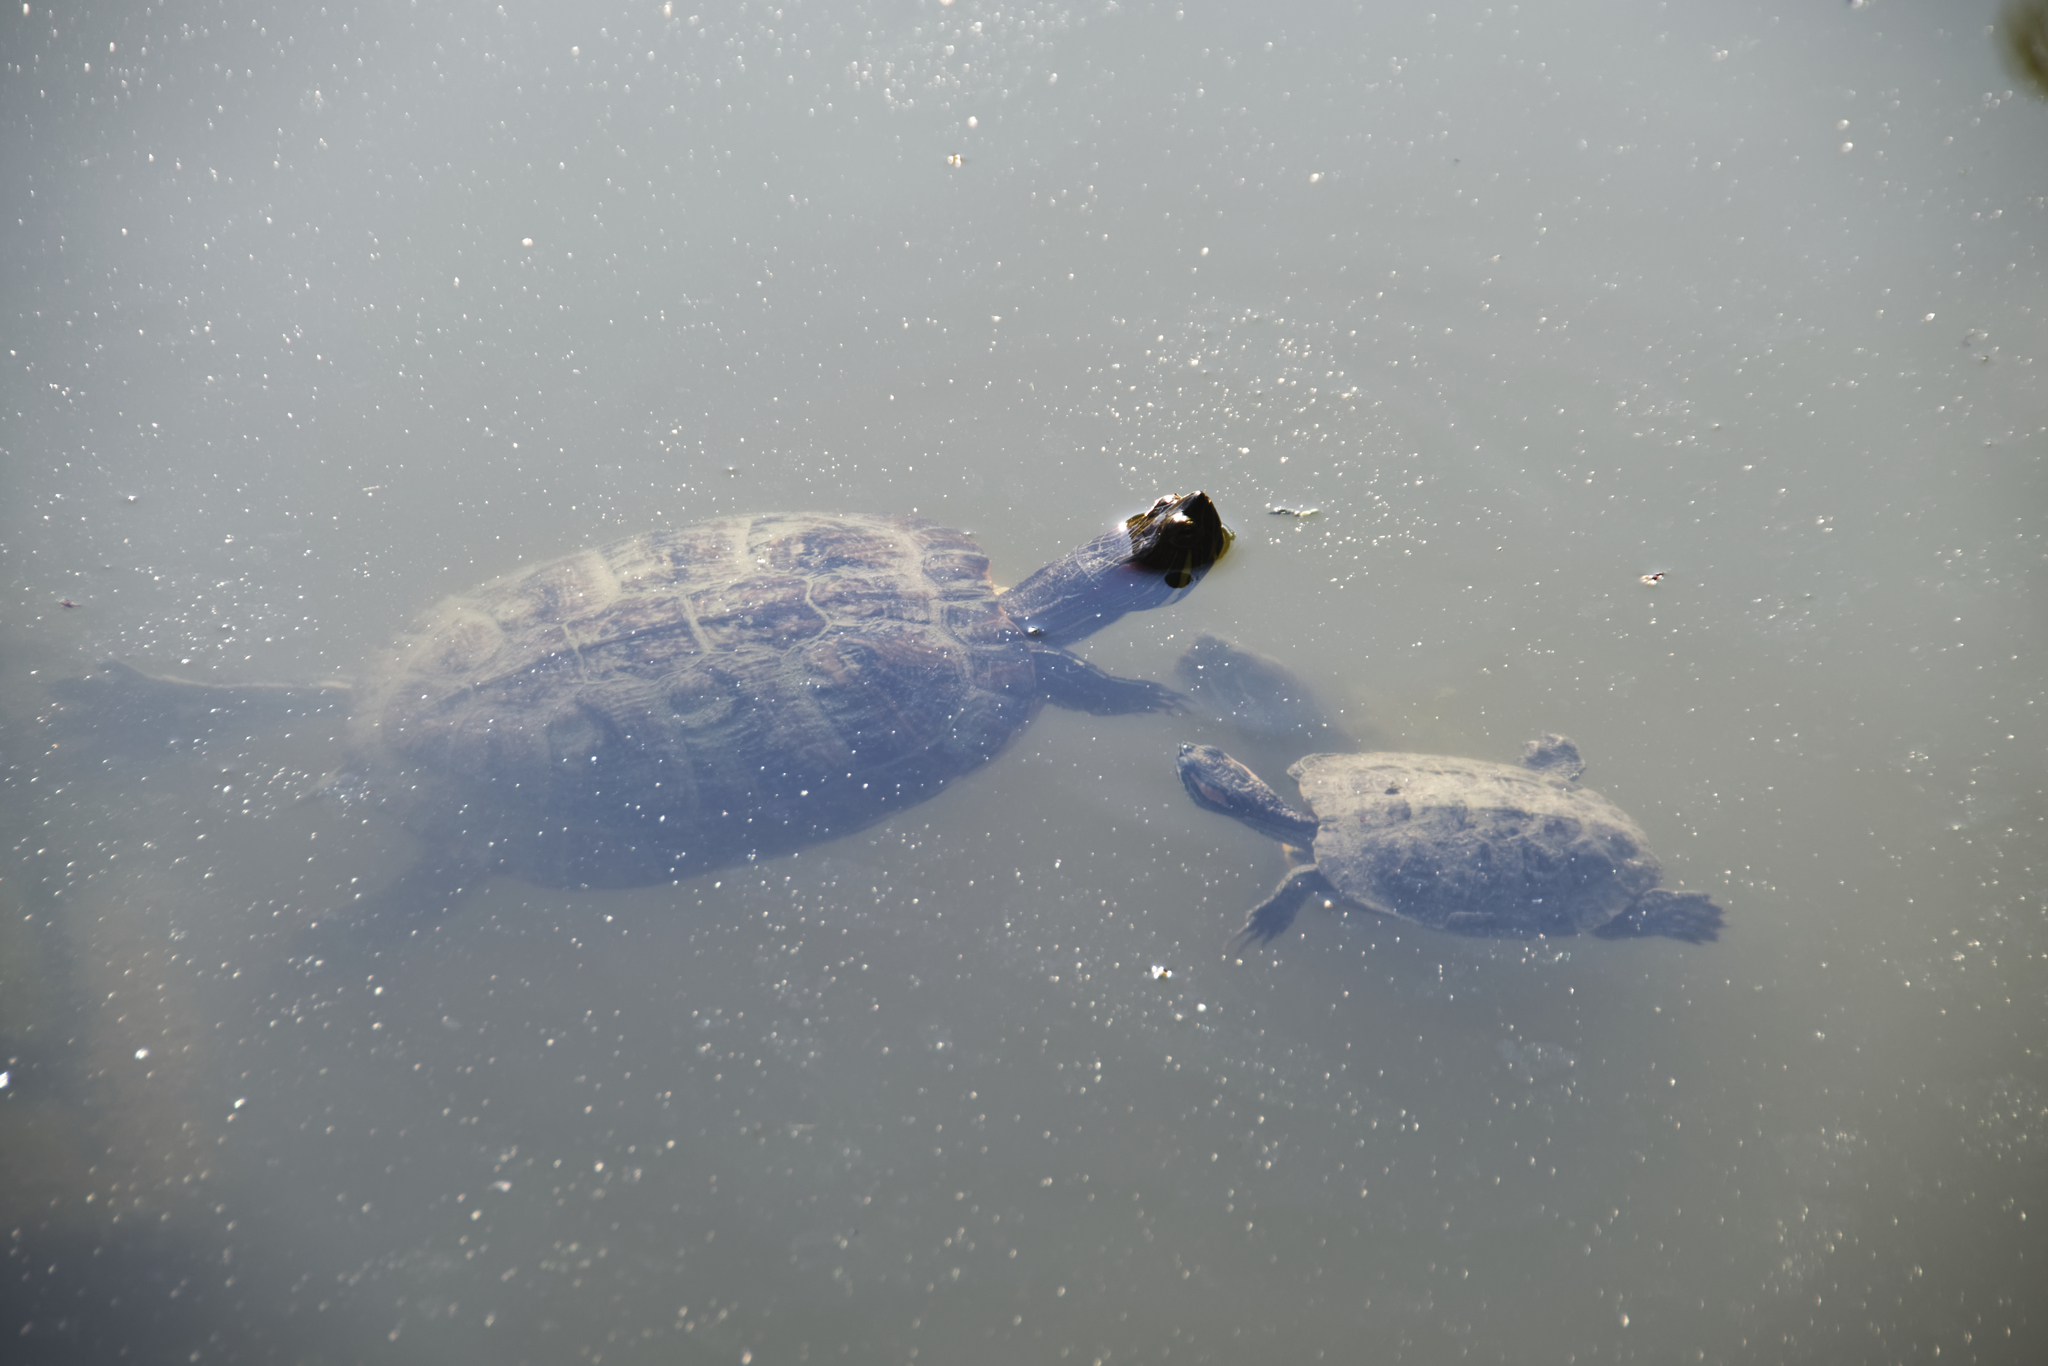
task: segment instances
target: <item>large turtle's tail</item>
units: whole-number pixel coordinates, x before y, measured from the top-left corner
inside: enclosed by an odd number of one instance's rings
[[[1694,943],[1712,942],[1717,939],[1723,922],[1722,912],[1705,893],[1669,891],[1661,888],[1654,888],[1640,895],[1626,912],[1591,932],[1598,937],[1607,938],[1662,936]]]

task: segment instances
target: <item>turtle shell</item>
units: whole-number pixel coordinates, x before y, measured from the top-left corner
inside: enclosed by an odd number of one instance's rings
[[[1343,895],[1372,909],[1443,930],[1484,935],[1562,935],[1594,930],[1612,920],[1662,877],[1641,828],[1607,799],[1556,772],[1438,755],[1377,752],[1309,755],[1289,769],[1319,823],[1313,850],[1317,868]]]
[[[966,534],[913,518],[776,515],[729,518],[632,537],[527,569],[442,601],[369,668],[352,721],[352,740],[373,784],[417,832],[473,866],[505,870],[546,885],[642,886],[809,844],[863,827],[921,799],[994,756],[1034,714],[1040,699],[1031,645],[998,604],[985,556]]]

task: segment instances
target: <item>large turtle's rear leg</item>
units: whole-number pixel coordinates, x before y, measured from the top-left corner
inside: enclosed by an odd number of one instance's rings
[[[248,707],[281,711],[300,706],[347,702],[350,685],[338,680],[313,683],[248,683],[228,684],[146,673],[119,661],[109,660],[95,672],[82,677],[57,680],[51,686],[52,693],[61,700],[97,714],[133,720],[169,714],[205,714],[226,707]]]
[[[458,901],[484,881],[487,873],[453,856],[431,854],[380,888],[354,894],[351,900],[318,915],[293,934],[291,952],[310,966],[323,966],[331,970],[354,970],[397,952],[456,923],[450,915]]]
[[[1645,892],[1621,915],[1592,931],[1596,937],[1611,938],[1662,936],[1694,943],[1712,942],[1717,939],[1723,920],[1722,913],[1706,894],[1695,892],[1676,892],[1655,887]]]
[[[1301,907],[1313,897],[1337,898],[1339,893],[1313,863],[1292,868],[1272,895],[1249,913],[1245,925],[1227,944],[1227,954],[1236,955],[1253,946],[1267,943],[1287,932]]]

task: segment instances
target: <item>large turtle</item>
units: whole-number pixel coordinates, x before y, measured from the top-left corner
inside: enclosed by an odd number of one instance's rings
[[[1289,768],[1314,815],[1295,810],[1248,768],[1213,746],[1183,745],[1177,765],[1184,785],[1198,806],[1227,815],[1282,842],[1298,860],[1269,899],[1252,910],[1230,947],[1235,951],[1282,935],[1312,896],[1456,933],[1499,936],[1565,935],[1586,932],[1609,938],[1656,935],[1703,943],[1717,938],[1722,913],[1705,894],[1662,889],[1661,868],[1639,827],[1605,797],[1576,783],[1584,765],[1572,741],[1551,733],[1528,743],[1520,766],[1434,755],[1378,752],[1313,754]]]
[[[500,869],[545,886],[643,886],[794,849],[859,829],[929,796],[997,754],[1046,701],[1101,714],[1179,709],[1180,695],[1156,683],[1111,676],[1065,648],[1129,612],[1176,601],[1204,576],[1231,541],[1210,499],[1202,493],[1167,498],[1000,593],[990,581],[987,558],[965,533],[906,516],[747,515],[643,534],[529,568],[443,601],[367,665],[350,693],[349,748],[364,789],[406,821],[457,877]],[[231,690],[111,666],[97,682],[203,696]]]

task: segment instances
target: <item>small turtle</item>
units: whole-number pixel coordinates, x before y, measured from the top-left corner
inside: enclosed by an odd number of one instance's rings
[[[1100,714],[1184,710],[1179,694],[1155,682],[1114,677],[1064,648],[1131,612],[1177,601],[1205,575],[1231,541],[1210,498],[1199,492],[1158,502],[1001,593],[990,581],[987,558],[966,534],[921,519],[883,516],[745,515],[644,534],[541,564],[442,601],[349,683],[309,689],[220,686],[145,675],[118,664],[65,690],[71,695],[162,703],[347,696],[352,766],[364,789],[423,838],[451,877],[502,870],[547,886],[644,886],[791,850],[857,830],[928,797],[996,755],[1046,702]]]
[[[1194,802],[1281,841],[1296,862],[1272,896],[1253,910],[1231,944],[1233,952],[1283,935],[1304,903],[1314,896],[1456,933],[1504,936],[1568,935],[1586,931],[1607,938],[1660,935],[1698,943],[1716,939],[1722,914],[1705,894],[1661,889],[1661,868],[1638,825],[1606,798],[1576,784],[1584,764],[1571,740],[1550,733],[1526,745],[1520,766],[1432,755],[1375,752],[1311,754],[1288,769],[1315,815],[1293,809],[1248,768],[1213,746],[1182,745],[1178,773]]]

